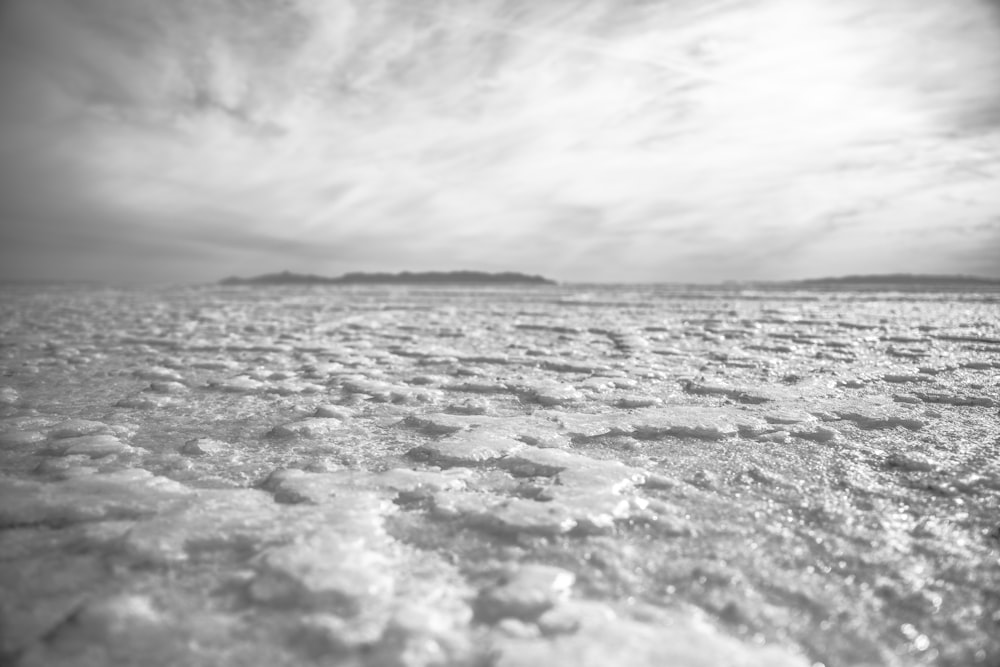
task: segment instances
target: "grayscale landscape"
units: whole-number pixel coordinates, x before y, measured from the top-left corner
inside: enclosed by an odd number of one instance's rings
[[[1000,0],[0,0],[0,667],[1000,667]]]
[[[781,286],[389,285],[222,285],[125,289],[94,286],[6,286],[0,311],[3,379],[0,431],[0,656],[21,667],[152,665],[561,666],[996,665],[1000,657],[1000,513],[1000,284],[930,291],[883,284],[878,291]]]

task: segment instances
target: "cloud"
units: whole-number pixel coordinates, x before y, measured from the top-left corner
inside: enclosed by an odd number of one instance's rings
[[[34,265],[89,275],[126,252],[149,260],[103,271],[127,277],[216,277],[236,272],[288,268],[330,273],[362,269],[481,268],[522,270],[578,280],[706,280],[875,271],[888,264],[914,262],[946,237],[949,245],[925,264],[962,273],[971,250],[992,237],[976,225],[996,212],[995,182],[1000,154],[1000,92],[992,84],[1000,65],[1000,28],[995,5],[979,0],[929,0],[918,7],[902,0],[775,0],[652,3],[575,0],[528,4],[509,0],[317,3],[304,0],[8,0],[0,26],[0,222],[16,256],[35,256]],[[972,232],[942,236],[933,230],[959,226]]]

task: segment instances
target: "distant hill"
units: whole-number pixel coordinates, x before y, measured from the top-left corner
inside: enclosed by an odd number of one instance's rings
[[[894,274],[877,274],[873,275],[853,275],[789,281],[772,281],[752,282],[744,284],[753,288],[774,289],[841,290],[870,291],[901,291],[905,292],[918,291],[995,291],[1000,290],[1000,279],[958,275]]]
[[[297,274],[286,271],[278,273],[265,274],[253,277],[246,278],[234,276],[228,277],[220,281],[220,284],[227,285],[252,285],[275,284],[320,284],[334,282],[334,279],[316,275],[308,274]]]
[[[555,282],[540,276],[535,276],[512,272],[493,273],[473,271],[428,272],[374,273],[354,272],[338,277],[327,277],[310,274],[301,274],[286,271],[245,278],[232,276],[219,282],[224,285],[266,285],[355,284],[412,284],[423,285],[468,284],[484,285],[495,284],[555,284]]]
[[[830,284],[905,285],[949,284],[956,285],[1000,285],[1000,279],[995,279],[971,276],[955,275],[898,274],[877,274],[875,275],[855,275],[791,281],[791,284],[816,285]]]

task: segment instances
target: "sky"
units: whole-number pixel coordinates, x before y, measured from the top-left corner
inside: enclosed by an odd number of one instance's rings
[[[192,283],[281,270],[336,275],[350,271],[447,270],[522,271],[568,282],[700,282],[789,279],[867,273],[953,273],[1000,277],[1000,0],[342,0],[0,0],[0,278]]]

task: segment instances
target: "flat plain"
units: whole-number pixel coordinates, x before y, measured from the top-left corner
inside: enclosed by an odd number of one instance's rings
[[[467,287],[392,286],[192,287],[121,289],[80,286],[7,286],[0,300],[0,662],[22,666],[206,665],[493,666],[994,666],[1000,664],[1000,299],[997,293],[595,286]]]

